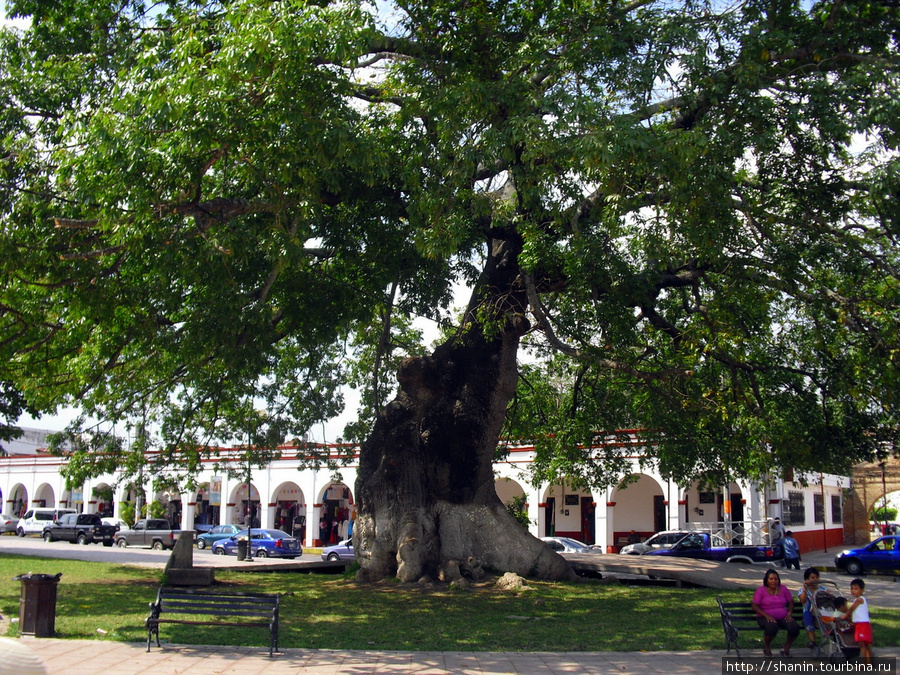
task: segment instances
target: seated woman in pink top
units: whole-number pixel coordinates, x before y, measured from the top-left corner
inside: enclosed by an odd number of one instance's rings
[[[800,631],[800,625],[792,618],[793,608],[793,597],[789,590],[781,585],[780,577],[774,569],[768,569],[765,574],[762,586],[756,590],[753,597],[752,606],[756,613],[757,623],[764,632],[764,652],[765,656],[771,656],[771,642],[781,627],[787,631],[787,639],[781,652],[781,656],[790,657],[790,648]]]

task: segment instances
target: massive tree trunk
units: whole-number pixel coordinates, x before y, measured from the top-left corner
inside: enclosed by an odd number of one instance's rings
[[[528,328],[525,292],[517,269],[518,241],[494,239],[490,244],[488,259],[459,333],[437,348],[431,356],[406,359],[398,373],[400,388],[397,398],[382,411],[369,438],[362,444],[357,485],[358,517],[354,537],[361,568],[358,578],[364,582],[395,576],[402,581],[415,581],[423,576],[451,579],[470,566],[548,579],[572,578],[572,572],[564,560],[525,530],[508,513],[495,492],[492,464],[507,405],[515,391],[517,375],[516,358],[519,340]]]

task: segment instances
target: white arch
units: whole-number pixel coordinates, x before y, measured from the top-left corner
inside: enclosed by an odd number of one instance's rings
[[[229,498],[227,502],[227,512],[224,516],[224,522],[244,525],[248,525],[247,482],[237,483],[231,489]],[[254,510],[258,510],[260,499],[259,492],[255,484],[251,480],[250,487],[250,501],[253,506]],[[258,522],[259,516],[258,511],[254,513],[255,518]],[[258,527],[259,523],[255,522],[251,525]]]
[[[546,486],[543,492],[542,506],[539,516],[539,536],[548,536],[551,532],[557,536],[565,536],[590,544],[597,543],[596,520],[596,509],[597,499],[593,492],[587,489],[574,486],[565,479]]]
[[[149,501],[155,501],[163,505],[163,516],[170,524],[173,528],[181,528],[184,515],[184,508],[181,491],[172,485],[168,485],[157,490],[153,498]]]
[[[316,523],[308,523],[308,530],[312,528],[318,540],[324,545],[340,541],[350,536],[355,509],[352,489],[342,481],[330,481],[320,490],[317,503]]]
[[[9,492],[9,496],[4,504],[3,512],[17,516],[21,516],[27,508],[29,504],[29,498],[28,489],[20,482],[16,482],[11,488]]]
[[[654,475],[636,471],[627,478],[631,479],[637,475],[637,479],[627,483],[623,481],[612,491],[607,526],[613,544],[617,549],[624,545],[633,530],[642,539],[668,527],[667,485]]]
[[[282,530],[304,541],[307,528],[306,517],[306,499],[303,491],[294,481],[284,481],[276,486],[272,492],[271,498],[268,507],[268,521],[273,528]]]
[[[91,492],[89,500],[91,504],[90,512],[100,513],[104,516],[112,516],[114,511],[115,499],[114,489],[109,483],[101,481],[91,487]],[[104,495],[98,494],[100,492],[108,493],[112,496],[108,498]]]
[[[50,484],[45,482],[40,484],[36,489],[32,501],[32,505],[38,505],[45,507],[53,507],[57,506],[55,492]]]
[[[507,504],[513,499],[522,497],[527,495],[526,491],[515,479],[507,477],[499,477],[495,479],[495,490],[502,503]]]

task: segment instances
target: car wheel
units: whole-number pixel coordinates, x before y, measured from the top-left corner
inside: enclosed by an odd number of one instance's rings
[[[121,548],[126,548],[128,544],[127,545],[127,540],[123,538],[120,538],[120,539],[116,541],[117,546]]]
[[[88,543],[86,536],[83,533],[78,535],[77,539],[77,543],[80,545],[87,545]]]
[[[860,561],[856,559],[852,559],[846,562],[846,569],[849,574],[853,575],[857,575],[863,573],[863,567]]]
[[[332,562],[340,560],[339,559],[339,555],[335,553],[332,553],[328,555],[327,560]]]
[[[25,535],[25,533],[23,529],[21,528],[17,528],[16,533],[19,537],[24,537]]]
[[[206,544],[205,540],[201,539],[198,539],[197,544],[197,549],[202,550],[206,548]]]
[[[151,546],[152,550],[162,550],[163,546],[162,542],[157,540],[153,542]]]
[[[265,549],[259,548],[256,554],[256,557],[261,558],[266,558],[268,557],[268,553]]]
[[[44,533],[43,537],[44,541],[49,543],[54,541],[52,534],[49,531]]]
[[[226,553],[224,547],[220,547],[216,548],[214,547],[212,552],[216,555],[222,555],[222,556],[226,555]]]

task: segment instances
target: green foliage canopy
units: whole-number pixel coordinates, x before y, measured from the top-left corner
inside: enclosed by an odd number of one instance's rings
[[[527,341],[541,365],[529,366],[509,418],[509,433],[534,438],[545,452],[538,466],[549,474],[589,473],[597,435],[638,428],[667,476],[761,475],[774,467],[837,470],[895,444],[898,425],[898,141],[900,137],[898,9],[887,2],[667,2],[431,0],[373,6],[357,2],[264,1],[16,0],[9,13],[31,18],[27,31],[5,31],[0,48],[0,286],[2,374],[42,410],[75,401],[97,417],[120,420],[137,410],[159,409],[170,448],[240,432],[240,402],[260,397],[285,434],[297,434],[338,411],[349,342],[384,382],[383,366],[404,351],[385,337],[415,314],[433,316],[449,303],[453,284],[471,280],[491,238],[518,238],[533,330]]]

